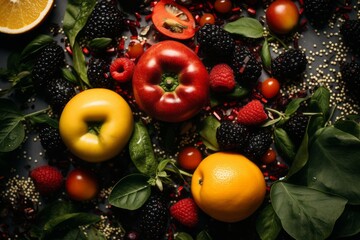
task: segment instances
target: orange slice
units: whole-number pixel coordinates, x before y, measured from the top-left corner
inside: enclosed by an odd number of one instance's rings
[[[0,32],[11,34],[17,34],[29,31],[41,23],[45,18],[48,14],[52,8],[54,1],[55,0],[0,0]]]

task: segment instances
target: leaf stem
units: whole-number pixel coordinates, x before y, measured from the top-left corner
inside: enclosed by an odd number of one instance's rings
[[[270,37],[268,39],[269,43],[272,39],[274,39],[280,43],[285,49],[288,49],[288,45],[287,45],[278,37],[270,32],[269,35]]]
[[[48,107],[44,109],[39,110],[28,114],[24,115],[24,118],[27,118],[38,115],[38,114],[45,113],[51,109],[50,105],[49,107]]]
[[[280,116],[285,117],[285,114],[277,110],[270,108],[267,107],[264,109],[270,112],[274,113]]]
[[[180,169],[178,169],[181,174],[189,177],[192,177],[193,175],[187,172]]]

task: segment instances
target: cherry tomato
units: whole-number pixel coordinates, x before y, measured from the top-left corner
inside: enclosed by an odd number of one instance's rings
[[[262,94],[264,97],[269,99],[275,97],[279,92],[280,88],[280,84],[278,80],[274,78],[269,78],[265,80],[261,83],[261,87],[260,90]]]
[[[270,4],[266,11],[266,21],[268,26],[274,33],[281,34],[286,34],[290,32],[297,26],[299,19],[299,12],[298,8],[294,2],[290,0],[276,0]]]
[[[217,12],[225,14],[225,13],[229,13],[230,12],[232,8],[232,4],[231,0],[216,0],[214,4],[214,7]]]
[[[131,41],[128,46],[128,49],[127,54],[128,54],[130,58],[134,58],[136,59],[140,57],[144,52],[144,49],[142,44],[138,41]]]
[[[214,24],[215,22],[215,18],[213,14],[209,13],[205,13],[201,16],[199,24],[201,27],[208,23],[209,24]]]
[[[68,175],[66,181],[66,191],[70,198],[77,201],[84,201],[93,199],[97,194],[99,189],[98,185],[97,180],[91,172],[81,169],[73,169]]]
[[[263,156],[261,159],[264,164],[269,164],[275,161],[276,159],[276,155],[277,157],[275,150],[274,151],[271,147]]]
[[[200,151],[196,147],[188,146],[184,148],[179,152],[179,153],[177,161],[179,165],[182,169],[190,171],[194,171],[202,160],[202,155]]]

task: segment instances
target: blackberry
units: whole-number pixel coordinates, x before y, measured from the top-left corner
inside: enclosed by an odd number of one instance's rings
[[[168,206],[165,200],[161,196],[160,194],[154,194],[150,196],[150,197],[141,209],[140,212],[139,226],[140,230],[141,239],[148,240],[157,240],[164,239],[166,233],[168,222],[169,217]]]
[[[259,128],[250,134],[248,141],[248,143],[242,151],[243,154],[248,158],[253,161],[256,161],[260,159],[266,152],[270,147],[273,141],[272,136],[272,131],[268,128]]]
[[[241,124],[235,123],[229,121],[225,121],[220,124],[216,131],[216,138],[218,143],[221,150],[237,150],[241,149],[246,145],[248,141],[249,129],[245,126]]]
[[[346,90],[349,95],[350,96],[359,102],[360,96],[359,98],[360,92],[359,93],[360,85],[360,64],[357,64],[359,63],[353,61],[349,63],[345,63],[340,66],[340,69],[341,77],[345,85]]]
[[[296,147],[300,146],[301,143],[305,134],[308,121],[308,117],[302,114],[297,112],[289,118],[289,119],[282,127],[286,132],[295,146]]]
[[[60,113],[70,99],[75,96],[76,93],[74,88],[72,84],[68,81],[62,78],[57,78],[48,83],[48,87],[46,90],[46,101],[50,104],[53,109],[54,112]]]
[[[359,47],[360,43],[360,19],[355,19],[357,20],[347,20],[342,24],[340,28],[340,32],[342,36],[344,44],[357,53],[360,53]]]
[[[229,33],[219,26],[214,24],[205,24],[198,32],[196,37],[197,41],[200,45],[201,51],[206,55],[218,58],[221,57],[225,57],[230,56],[233,52],[235,46],[235,42]]]
[[[330,18],[333,12],[333,5],[331,0],[304,0],[304,12],[307,17],[311,22],[313,25],[317,26],[321,26],[327,22]]]
[[[114,89],[115,83],[114,85],[114,80],[110,77],[108,77],[106,75],[110,76],[109,75],[109,64],[106,60],[99,58],[90,58],[87,71],[87,75],[90,83],[92,87],[97,88],[103,88]]]
[[[49,153],[58,153],[63,151],[66,150],[66,147],[62,140],[61,135],[60,137],[59,129],[57,128],[52,127],[48,125],[41,125],[39,131],[39,136],[40,142],[43,148]]]
[[[261,74],[262,68],[261,63],[257,61],[255,57],[246,46],[239,46],[237,45],[231,55],[231,67],[233,68],[236,79],[241,85],[243,84],[247,84],[254,85],[258,80]]]
[[[95,6],[83,30],[83,34],[86,38],[90,40],[96,38],[100,38],[104,37],[113,38],[119,36],[123,30],[124,26],[124,17],[122,12],[118,9],[117,5],[117,1],[113,0],[99,0]]]
[[[65,60],[65,56],[64,51],[61,46],[54,42],[54,43],[50,44],[43,49],[36,60],[32,72],[32,79],[35,87],[38,92],[42,92],[47,86],[48,79],[52,79],[60,73],[60,67],[64,64]]]
[[[271,66],[272,74],[275,78],[281,79],[292,78],[296,77],[305,71],[307,65],[307,61],[305,53],[299,49],[291,49],[276,57],[272,62]]]

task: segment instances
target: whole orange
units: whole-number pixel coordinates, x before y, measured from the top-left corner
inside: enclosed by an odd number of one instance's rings
[[[217,152],[206,157],[199,165],[193,174],[191,185],[191,191],[196,204],[207,214],[213,218],[225,222],[236,222],[245,219],[254,213],[262,203],[264,199],[266,191],[266,186],[263,174],[257,166],[243,155],[237,153],[225,152]]]

